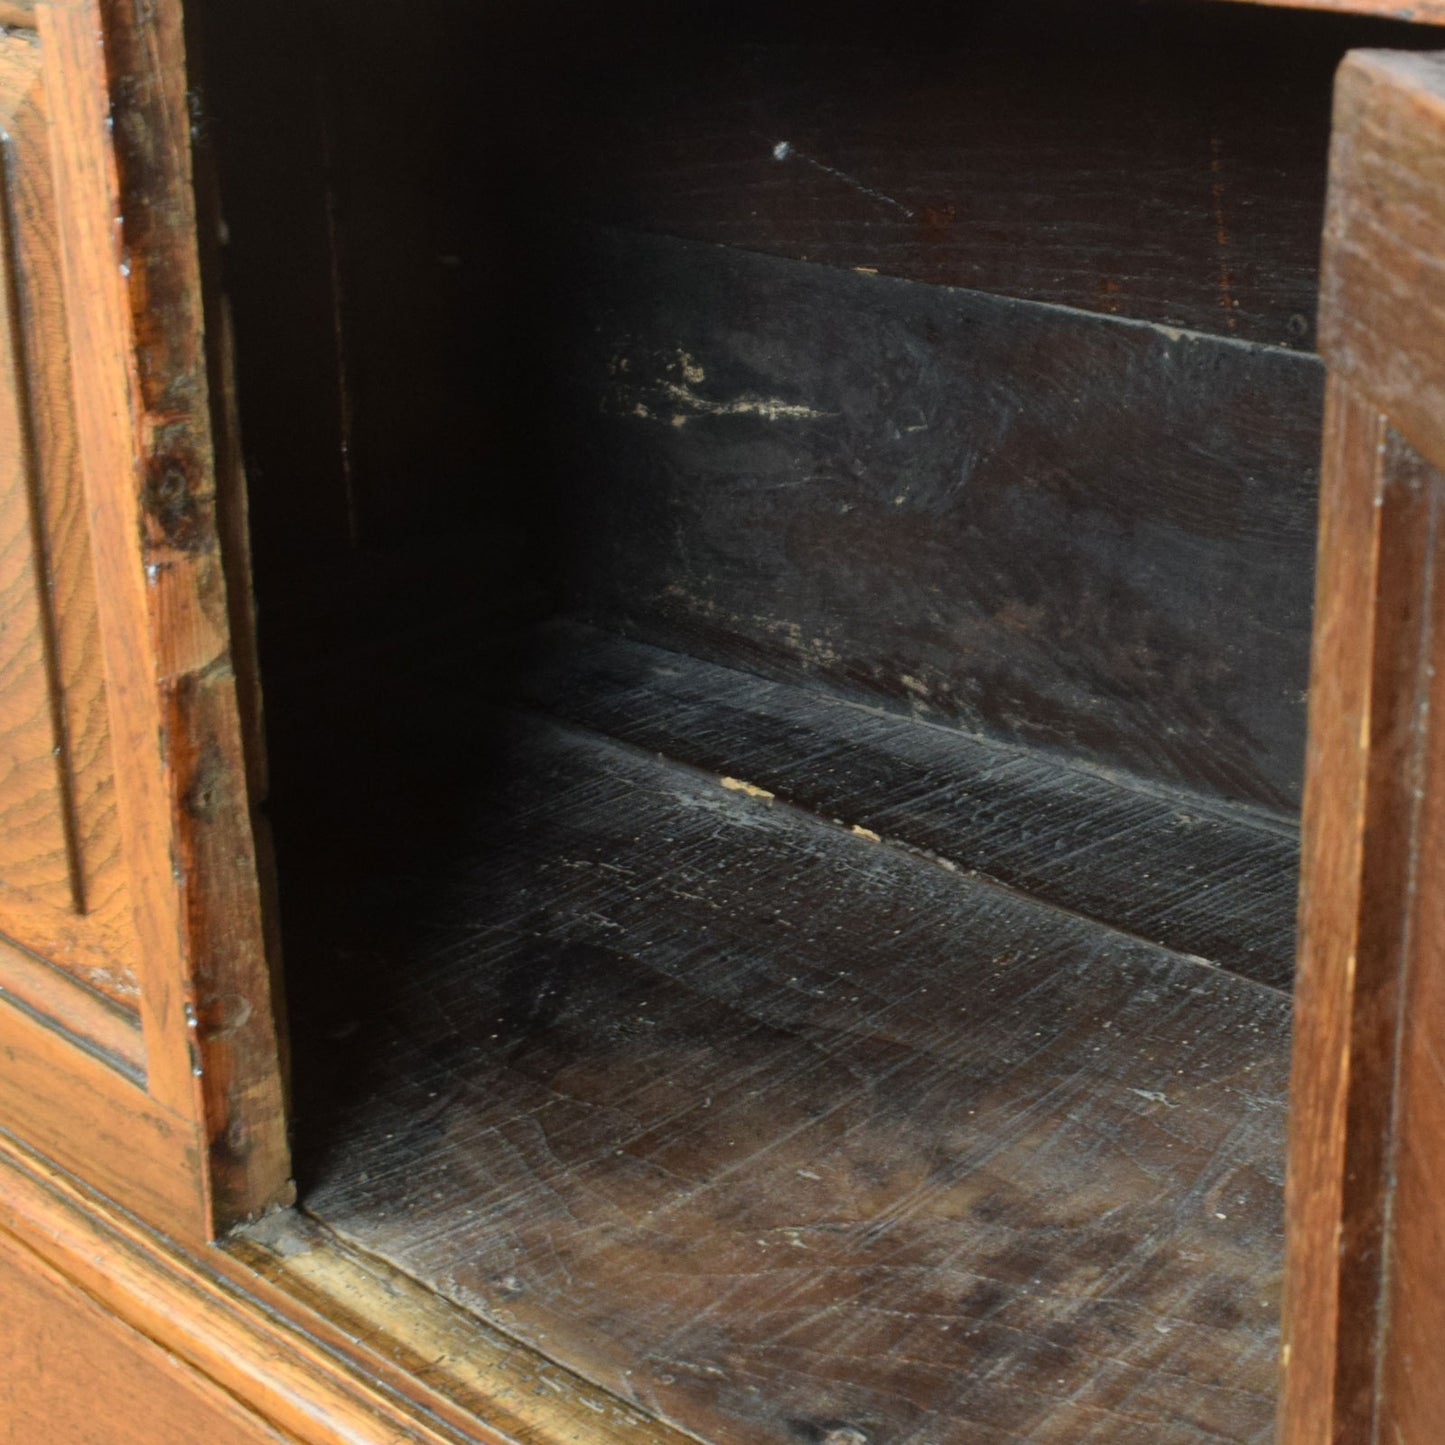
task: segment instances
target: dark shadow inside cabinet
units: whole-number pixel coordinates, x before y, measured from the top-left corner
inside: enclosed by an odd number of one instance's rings
[[[1148,1445],[1271,1438],[1282,1230],[1283,1133],[1323,370],[1311,347],[1333,66],[1351,45],[1423,43],[1402,27],[1210,4],[586,5],[219,0],[206,7],[200,115],[218,160],[258,602],[302,1206],[339,1235],[579,1373],[708,1441],[881,1445],[1024,1440]]]

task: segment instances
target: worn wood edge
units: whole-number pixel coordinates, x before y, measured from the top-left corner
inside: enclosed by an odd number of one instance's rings
[[[235,1260],[328,1319],[351,1339],[364,1337],[370,1350],[380,1353],[389,1368],[445,1398],[456,1423],[482,1429],[479,1439],[515,1441],[527,1445],[622,1445],[682,1445],[695,1437],[589,1382],[454,1305],[403,1272],[341,1241],[320,1222],[295,1210],[280,1212],[230,1237],[223,1245]]]
[[[455,1445],[459,1437],[408,1413],[343,1360],[320,1348],[304,1333],[209,1272],[207,1259],[186,1255],[131,1218],[106,1208],[79,1184],[0,1137],[0,1226],[117,1318],[196,1369],[280,1429],[311,1445],[377,1445],[401,1441],[414,1445]]]
[[[1445,1438],[1445,1391],[1438,1365],[1438,1345],[1445,1316],[1445,1292],[1440,1289],[1442,1194],[1440,1171],[1445,1155],[1445,1074],[1441,1068],[1440,1040],[1445,1011],[1440,954],[1445,932],[1445,893],[1440,865],[1445,858],[1445,729],[1429,727],[1412,781],[1416,787],[1415,872],[1410,898],[1408,948],[1403,959],[1397,1033],[1397,1066],[1388,1169],[1390,1187],[1382,1264],[1379,1359],[1376,1386],[1375,1437],[1381,1444]],[[1437,562],[1422,653],[1425,720],[1438,719],[1445,704],[1445,670],[1437,665],[1445,639],[1445,586]],[[1436,538],[1445,492],[1438,467],[1429,481],[1436,500]]]
[[[1345,487],[1347,468],[1330,453],[1349,444],[1342,434],[1352,417],[1358,425],[1360,404],[1332,379],[1329,384],[1309,715],[1309,743],[1303,819],[1301,893],[1286,1173],[1286,1247],[1282,1318],[1279,1434],[1282,1445],[1320,1445],[1333,1438],[1335,1351],[1339,1329],[1338,1260],[1346,1108],[1349,1077],[1349,1027],[1355,964],[1355,925],[1360,903],[1368,738],[1368,667],[1347,665],[1370,646],[1379,555],[1374,499]],[[1367,603],[1345,608],[1333,604],[1346,594]],[[1364,529],[1368,547],[1350,546]],[[1377,445],[1383,430],[1378,420],[1371,433]]]
[[[1422,802],[1420,771],[1429,731],[1431,615],[1437,603],[1435,569],[1439,504],[1415,482],[1383,415],[1339,378],[1332,378],[1326,427],[1314,666],[1312,683],[1286,1198],[1286,1272],[1283,1314],[1280,1437],[1288,1445],[1366,1441],[1374,1429],[1383,1316],[1404,974],[1418,945],[1412,934]]]
[[[205,1219],[199,1181],[199,1151],[195,1130],[188,1120],[163,1110],[127,1075],[111,1067],[35,1017],[8,1001],[0,1001],[0,1116],[5,1130],[66,1168],[85,1175],[105,1196],[180,1233],[194,1233]]]
[[[157,836],[161,772],[156,741],[161,734],[153,698],[155,663],[150,653],[144,580],[136,541],[140,534],[137,500],[124,479],[137,477],[140,457],[131,423],[132,339],[121,304],[118,188],[104,122],[110,104],[99,76],[99,31],[93,14],[43,5],[38,14],[52,122],[52,159],[59,229],[67,240],[62,257],[83,473],[90,517],[116,770],[116,796],[138,934],[137,972],[147,1046],[148,1087],[169,1108],[188,1111],[195,1084],[185,1052],[186,1032],[178,978],[179,923],[171,878],[163,876],[155,853],[166,845],[164,832]]]
[[[230,301],[222,285],[225,222],[215,152],[204,122],[193,133],[192,155],[207,378],[211,400],[217,540],[226,582],[230,645],[259,897],[282,1101],[289,1108],[291,1071],[289,1023],[286,1017],[279,886],[270,820],[261,808],[270,791],[247,479],[238,388],[236,343]],[[206,94],[204,52],[195,33],[202,17],[188,6],[184,18],[191,93]]]
[[[1330,371],[1376,405],[1423,456],[1438,466],[1445,463],[1445,272],[1432,250],[1445,230],[1445,54],[1362,50],[1348,53],[1337,75],[1320,290],[1319,349]]]
[[[0,0],[0,28],[31,29],[36,27],[35,9],[40,0]]]
[[[612,1441],[681,1445],[687,1438],[568,1376],[519,1345],[501,1347],[510,1372],[501,1387],[519,1393],[517,1416],[475,1383],[491,1382],[486,1328],[408,1280],[373,1267],[340,1247],[322,1228],[291,1214],[276,1216],[262,1242],[244,1237],[196,1253],[162,1239],[141,1222],[109,1208],[84,1185],[0,1135],[0,1226],[121,1320],[194,1367],[277,1427],[312,1445],[377,1445],[401,1441],[422,1445],[563,1445]]]
[[[136,368],[144,548],[153,640],[162,688],[163,734],[170,744],[171,861],[180,871],[183,967],[192,999],[211,1228],[218,1231],[293,1199],[278,1019],[252,812],[243,699],[249,640],[249,574],[222,544],[228,500],[219,495],[212,373],[201,270],[193,118],[183,5],[174,0],[140,9],[122,0],[99,0],[127,264],[123,269],[133,338],[147,365]]]
[[[68,307],[87,498],[91,510],[117,771],[117,795],[136,917],[148,1088],[162,1105],[201,1122],[207,1146],[201,1174],[207,1202],[202,1237],[290,1198],[289,1159],[234,676],[230,665],[226,590],[216,532],[213,467],[179,4],[172,0],[138,13],[116,0],[70,8],[42,3],[38,16],[54,125],[52,154],[64,247]]]
[[[1304,9],[1364,15],[1407,22],[1445,24],[1445,4],[1438,0],[1421,0],[1414,4],[1403,4],[1393,0],[1236,0],[1236,3],[1247,3],[1274,8]]]
[[[60,1029],[130,1073],[137,1083],[144,1084],[145,1055],[139,1017],[12,941],[0,935],[0,997],[7,996],[25,1008],[52,1021]]]

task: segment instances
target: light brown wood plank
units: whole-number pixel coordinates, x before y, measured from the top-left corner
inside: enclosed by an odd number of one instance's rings
[[[584,1445],[622,1439],[644,1445],[676,1445],[676,1437],[627,1406],[602,1396],[522,1347],[478,1329],[468,1317],[418,1286],[349,1254],[314,1225],[273,1218],[259,1239],[238,1239],[231,1250],[181,1251],[130,1218],[108,1211],[93,1195],[46,1163],[0,1139],[0,1225],[106,1310],[309,1445],[447,1445]]]
[[[232,1397],[100,1307],[7,1234],[0,1233],[0,1356],[6,1363],[0,1378],[0,1440],[12,1445],[150,1445],[159,1438],[205,1440],[214,1445],[283,1445],[287,1439]]]
[[[132,1072],[138,1079],[144,1076],[144,1049],[138,1016],[58,968],[8,940],[0,939],[0,995],[8,997]]]
[[[1399,993],[1414,845],[1416,759],[1422,722],[1422,645],[1429,598],[1425,590],[1437,504],[1410,472],[1380,413],[1338,381],[1332,381],[1326,433],[1309,764],[1304,821],[1300,955],[1296,994],[1288,1203],[1289,1261],[1284,1312],[1282,1438],[1287,1441],[1361,1440],[1372,1416]]]
[[[5,839],[10,853],[0,874],[0,926],[36,953],[128,1008],[136,1008],[135,937],[120,845],[113,787],[114,776],[87,519],[77,450],[45,94],[41,79],[42,58],[33,33],[0,40],[0,88],[6,107],[5,219],[9,242],[13,310],[9,351],[14,360],[14,390],[21,434],[8,454],[25,461],[29,495],[32,551],[39,589],[36,646],[44,662],[46,698],[53,734],[46,759],[56,776],[47,811],[64,833],[69,886],[64,897],[42,898],[26,887],[20,836]]]
[[[113,738],[126,763],[117,776],[117,799],[139,937],[148,1088],[161,1106],[205,1122],[205,1231],[258,1212],[287,1195],[289,1174],[273,1009],[257,891],[255,855],[229,642],[227,590],[217,538],[180,6],[166,3],[139,17],[127,5],[106,3],[99,12],[42,7],[40,29],[53,122],[53,155],[63,229],[65,273],[68,315],[101,614]],[[107,74],[125,74],[128,83],[112,98]]]
[[[1305,822],[1287,1210],[1289,1230],[1280,1433],[1285,1445],[1352,1444],[1378,1439],[1431,1439],[1445,1416],[1445,1393],[1419,1369],[1420,1344],[1437,1326],[1426,1257],[1440,1225],[1432,1182],[1443,1139],[1434,1114],[1430,1061],[1440,1006],[1432,992],[1441,939],[1430,882],[1441,801],[1436,771],[1441,590],[1440,543],[1445,506],[1444,349],[1445,255],[1440,243],[1445,162],[1445,61],[1439,56],[1362,51],[1347,60],[1338,78],[1319,334],[1331,375],[1325,449]]]
[[[1433,498],[1436,516],[1429,542],[1434,556],[1423,570],[1429,609],[1421,650],[1434,672],[1424,680],[1420,751],[1407,775],[1421,796],[1412,848],[1407,944],[1401,955],[1400,1006],[1397,1023],[1398,1070],[1391,1167],[1390,1230],[1383,1288],[1377,1439],[1390,1444],[1445,1438],[1445,1383],[1440,1372],[1440,1341],[1445,1338],[1445,1059],[1445,971],[1441,962],[1445,937],[1445,730],[1437,722],[1445,705],[1445,679],[1436,660],[1445,648],[1445,580],[1439,564],[1445,539],[1445,473],[1395,443],[1415,485]]]
[[[42,533],[36,511],[36,457],[31,432],[18,306],[26,280],[16,269],[16,247],[8,214],[0,214],[0,426],[0,609],[6,624],[0,631],[0,876],[8,887],[54,909],[84,911],[84,892],[66,764],[65,734],[57,705],[58,682],[41,549]],[[11,114],[39,78],[39,48],[29,39],[0,38],[0,94]],[[8,200],[17,184],[13,149],[3,159],[3,184]]]
[[[90,1182],[120,1204],[180,1234],[195,1234],[203,1217],[200,1172],[201,1157],[192,1123],[157,1106],[134,1080],[76,1045],[74,1041],[5,1000],[0,1002],[0,1116],[4,1129]]]

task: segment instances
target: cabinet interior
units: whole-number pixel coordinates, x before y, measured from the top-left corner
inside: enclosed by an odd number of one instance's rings
[[[251,523],[301,1205],[336,1233],[591,1380],[712,1442],[1256,1441],[1271,1438],[1282,1230],[1283,1133],[1323,368],[1311,349],[1333,66],[1351,45],[1421,43],[1389,25],[1189,3],[848,6],[281,3],[215,0],[197,40],[226,232],[216,266],[231,313]]]

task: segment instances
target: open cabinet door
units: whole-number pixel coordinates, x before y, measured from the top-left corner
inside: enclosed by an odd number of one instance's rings
[[[1338,78],[1319,334],[1329,372],[1304,837],[1301,932],[1292,1083],[1281,1439],[1289,1445],[1428,1445],[1445,1439],[1445,883],[1445,56],[1361,51],[1348,58]]]
[[[0,1119],[5,1127],[150,1222],[195,1239],[282,1198],[288,1176],[274,1018],[268,984],[231,622],[247,616],[244,597],[228,597],[220,546],[226,498],[217,494],[179,1],[32,0],[0,6],[0,167],[4,180],[0,224],[0,742]]]

